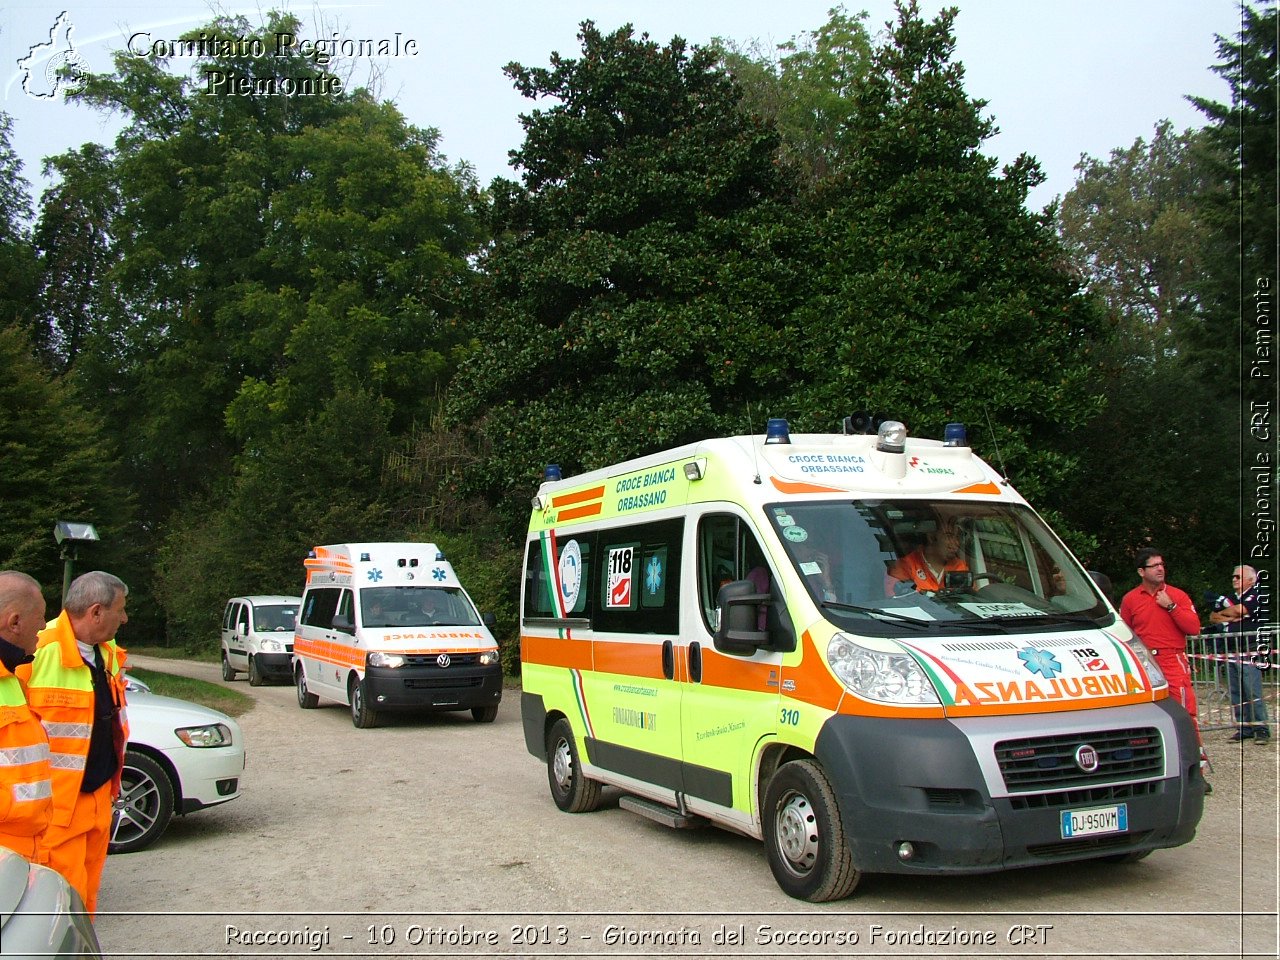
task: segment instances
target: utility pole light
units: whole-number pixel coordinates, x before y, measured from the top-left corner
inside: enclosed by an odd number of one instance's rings
[[[62,600],[65,601],[65,595],[71,582],[73,561],[78,558],[78,546],[83,543],[100,541],[93,524],[68,521],[56,521],[54,528],[55,541],[61,546],[61,557],[64,562],[64,573],[62,589]]]

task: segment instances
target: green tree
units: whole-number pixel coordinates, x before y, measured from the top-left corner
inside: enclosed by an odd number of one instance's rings
[[[0,479],[0,569],[20,569],[42,582],[51,611],[58,611],[64,569],[52,532],[58,519],[93,523],[102,540],[83,549],[78,570],[107,568],[137,587],[140,558],[126,535],[131,520],[132,498],[118,485],[113,472],[114,456],[101,420],[88,410],[69,384],[52,376],[37,359],[26,332],[16,324],[0,325],[0,401]],[[141,628],[156,622],[144,599],[142,606],[133,603],[131,613],[138,613]]]
[[[827,22],[817,30],[803,33],[778,46],[776,51],[762,50],[758,44],[743,45],[717,38],[723,65],[743,89],[742,106],[778,131],[780,161],[792,170],[801,183],[815,187],[839,167],[848,148],[854,108],[852,93],[855,83],[864,76],[871,62],[872,40],[865,27],[868,13],[848,15],[841,6],[830,10]]]
[[[508,65],[507,72],[525,97],[556,101],[523,117],[525,142],[513,155],[523,181],[493,183],[495,243],[482,259],[475,309],[485,332],[450,388],[451,421],[475,426],[474,445],[486,458],[471,471],[471,481],[495,500],[504,500],[510,525],[519,524],[544,463],[557,461],[570,471],[591,467],[716,432],[732,420],[735,431],[748,426],[739,416],[749,399],[779,390],[788,376],[785,345],[777,338],[780,322],[803,292],[796,227],[783,200],[788,194],[773,162],[777,138],[739,107],[739,89],[717,66],[714,51],[688,48],[679,37],[663,47],[625,27],[606,35],[586,21],[579,34],[583,56],[574,60],[553,53],[549,69]]]
[[[1026,211],[1027,192],[1044,178],[1034,159],[1024,155],[997,171],[997,161],[981,151],[996,129],[982,103],[964,92],[964,68],[954,58],[953,8],[926,23],[913,3],[898,3],[898,21],[874,52],[867,71],[854,81],[842,164],[804,204],[813,221],[810,296],[786,326],[792,388],[780,408],[806,429],[833,430],[840,414],[863,408],[886,411],[918,433],[940,437],[944,423],[954,420],[970,423],[970,441],[993,460],[998,449],[1023,494],[1039,504],[1052,506],[1051,492],[1074,465],[1061,443],[1062,427],[1079,422],[1099,405],[1088,388],[1089,351],[1105,330],[1101,316],[1081,290],[1047,216]]]
[[[22,164],[11,145],[12,120],[8,114],[0,111],[0,326],[20,321],[25,327],[31,320],[31,305],[34,300],[36,271],[34,251],[30,239],[31,206],[28,194],[29,185],[21,174]]]

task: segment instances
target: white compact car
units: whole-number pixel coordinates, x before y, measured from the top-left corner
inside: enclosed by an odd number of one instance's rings
[[[152,694],[141,682],[129,678],[127,707],[130,730],[122,776],[122,792],[116,803],[109,849],[111,853],[134,852],[151,844],[164,832],[174,813],[183,815],[237,798],[245,761],[244,737],[237,721],[220,712],[188,701]]]

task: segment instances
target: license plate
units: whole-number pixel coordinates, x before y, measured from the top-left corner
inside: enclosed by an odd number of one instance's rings
[[[1061,835],[1063,839],[1087,836],[1120,833],[1127,832],[1127,803],[1113,806],[1061,812]]]

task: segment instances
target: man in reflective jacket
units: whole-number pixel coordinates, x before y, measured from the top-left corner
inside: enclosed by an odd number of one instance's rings
[[[21,684],[13,672],[21,665],[32,661],[45,615],[45,601],[37,581],[25,574],[15,571],[0,571],[0,844],[31,860],[36,859],[37,841],[48,826],[52,809],[52,786],[49,746],[42,724],[29,708]]]
[[[53,819],[37,850],[40,861],[59,871],[80,894],[90,915],[96,911],[96,898],[109,841],[114,799],[118,796],[128,730],[125,712],[124,653],[114,642],[115,633],[127,620],[125,609],[128,588],[120,579],[103,572],[90,572],[79,577],[68,587],[61,616],[42,632],[33,663],[19,668],[18,676],[26,683],[29,706],[42,722],[49,740],[53,778]]]

